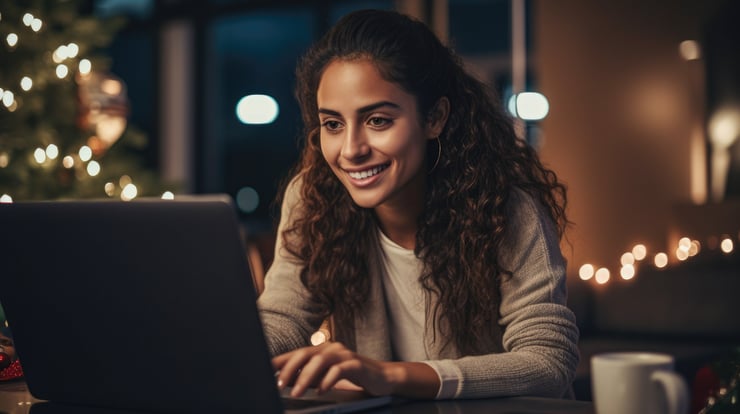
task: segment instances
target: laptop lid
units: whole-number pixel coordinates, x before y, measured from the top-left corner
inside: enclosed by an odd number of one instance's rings
[[[200,413],[281,412],[281,405],[255,302],[255,294],[237,217],[228,196],[214,198],[138,201],[73,201],[0,204],[0,296],[31,393],[37,398],[56,402],[163,412]]]

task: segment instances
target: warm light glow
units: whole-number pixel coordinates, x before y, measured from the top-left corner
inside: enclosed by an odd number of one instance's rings
[[[691,246],[691,239],[688,238],[688,237],[684,237],[680,239],[678,244],[679,248],[681,248],[688,251]]]
[[[585,264],[580,267],[579,272],[579,277],[583,280],[587,280],[591,279],[594,275],[595,270],[593,265],[589,264]]]
[[[326,342],[328,338],[326,334],[321,330],[315,332],[311,335],[310,340],[311,344],[315,346],[320,345]]]
[[[161,198],[167,200],[174,200],[174,195],[173,193],[169,191],[165,191],[162,195]]]
[[[2,100],[3,104],[7,107],[10,107],[14,102],[14,96],[13,92],[9,90],[5,90],[2,95]]]
[[[635,258],[634,254],[630,252],[626,252],[621,256],[620,261],[620,262],[623,266],[628,265],[633,265],[635,262]]]
[[[9,162],[9,156],[6,152],[2,152],[1,154],[0,152],[0,168],[4,168],[8,166]]]
[[[687,61],[694,60],[698,60],[701,56],[701,50],[700,46],[698,42],[694,40],[685,40],[680,43],[679,48],[680,55]]]
[[[72,156],[68,155],[64,157],[62,163],[65,168],[69,169],[73,167],[74,165],[74,159]]]
[[[634,257],[638,262],[646,258],[647,252],[646,246],[642,244],[638,244],[633,247],[632,252],[634,256]]]
[[[121,94],[122,90],[122,85],[120,81],[113,79],[106,79],[101,82],[100,88],[103,92],[109,95],[117,95]]]
[[[601,268],[596,271],[595,275],[595,279],[598,284],[604,284],[608,282],[610,278],[610,273],[608,269],[604,268]]]
[[[100,172],[101,168],[99,163],[98,162],[93,160],[88,163],[87,167],[87,171],[90,176],[97,176]]]
[[[13,47],[17,44],[18,40],[18,38],[17,34],[13,33],[11,33],[7,35],[6,40],[7,44],[11,47]]]
[[[55,159],[58,157],[59,153],[58,147],[54,144],[49,144],[51,145],[48,145],[45,152],[46,152],[46,156],[50,159]]]
[[[0,196],[0,203],[12,203],[13,201],[11,196],[7,194],[2,194],[4,195]]]
[[[236,114],[239,121],[245,124],[268,124],[273,122],[277,117],[279,113],[279,106],[276,100],[271,96],[259,94],[243,96],[238,102],[236,108]]]
[[[73,58],[76,57],[79,51],[79,46],[75,43],[69,43],[67,46],[67,54],[69,58]]]
[[[41,148],[37,148],[34,152],[34,158],[38,164],[41,164],[45,162],[47,157],[46,156],[46,152],[42,149]]]
[[[52,54],[52,58],[53,62],[58,64],[62,62],[69,57],[67,47],[66,45],[60,45]]]
[[[692,257],[696,255],[700,252],[701,247],[700,243],[696,240],[691,240],[691,245],[688,252],[690,257]]]
[[[29,27],[32,23],[34,19],[34,17],[33,15],[29,13],[25,13],[22,18],[22,21],[25,26]]]
[[[122,188],[126,187],[127,185],[132,183],[132,181],[131,177],[127,175],[124,175],[120,177],[119,182],[119,186]]]
[[[620,271],[620,275],[624,280],[628,280],[632,279],[635,275],[635,268],[632,264],[623,265]]]
[[[130,183],[123,187],[121,194],[121,199],[124,201],[129,201],[133,199],[137,196],[138,192],[137,188],[134,184]]]
[[[67,66],[63,64],[59,64],[56,68],[56,75],[59,79],[63,79],[64,78],[68,75],[69,71],[69,70]]]
[[[90,73],[92,68],[91,61],[87,59],[81,59],[79,63],[79,71],[82,75],[86,75]]]
[[[107,182],[104,186],[104,190],[107,196],[113,196],[115,193],[115,184],[112,182]]]
[[[30,90],[33,85],[33,82],[31,78],[27,76],[25,76],[21,79],[20,84],[22,90],[26,91]]]
[[[726,253],[730,253],[732,252],[734,248],[734,244],[732,240],[728,237],[723,239],[720,244],[720,248],[722,252]]]
[[[31,27],[34,32],[38,32],[42,27],[43,23],[40,19],[36,18],[35,17],[31,24]]]
[[[81,161],[85,162],[89,161],[92,157],[93,153],[92,154],[92,149],[88,146],[85,145],[80,148],[79,153],[78,153],[81,160]]]
[[[657,254],[654,257],[654,262],[655,266],[659,268],[663,268],[667,266],[668,262],[668,255],[662,252]]]
[[[681,261],[685,261],[689,256],[688,249],[685,249],[681,247],[678,247],[675,252],[677,259]]]

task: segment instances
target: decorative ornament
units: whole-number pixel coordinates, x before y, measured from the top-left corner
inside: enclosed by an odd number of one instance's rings
[[[80,111],[79,124],[82,129],[92,133],[87,143],[96,156],[100,156],[118,140],[126,129],[128,112],[129,108],[125,83],[119,78],[109,73],[91,72],[77,77],[78,91],[78,96],[80,103]]]

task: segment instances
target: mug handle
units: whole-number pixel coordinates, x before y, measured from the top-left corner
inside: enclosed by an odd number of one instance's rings
[[[685,414],[689,412],[688,389],[686,383],[680,375],[670,371],[655,371],[651,376],[652,381],[660,383],[665,393],[668,407],[668,414]]]

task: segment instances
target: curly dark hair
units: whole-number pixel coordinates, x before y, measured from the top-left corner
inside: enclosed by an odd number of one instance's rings
[[[442,96],[450,102],[449,118],[439,138],[441,156],[428,177],[424,211],[419,218],[415,253],[425,264],[419,281],[434,300],[434,322],[445,328],[444,335],[464,354],[481,353],[477,346],[497,323],[500,281],[512,273],[500,265],[499,254],[508,226],[507,205],[514,187],[525,191],[544,206],[562,238],[568,223],[565,212],[566,190],[553,171],[545,168],[532,148],[516,137],[512,120],[486,86],[465,72],[460,58],[440,41],[424,24],[396,12],[375,10],[363,10],[346,15],[302,57],[296,71],[297,78],[296,95],[302,111],[305,140],[300,159],[290,176],[301,178],[301,214],[283,234],[287,249],[305,264],[301,273],[301,281],[338,327],[350,328],[368,296],[371,264],[367,253],[373,250],[378,226],[373,210],[357,206],[324,159],[320,148],[320,127],[317,104],[317,90],[324,70],[332,61],[366,59],[374,63],[383,78],[398,85],[416,98],[420,119],[426,119]],[[432,143],[427,159],[436,161],[438,150]]]

